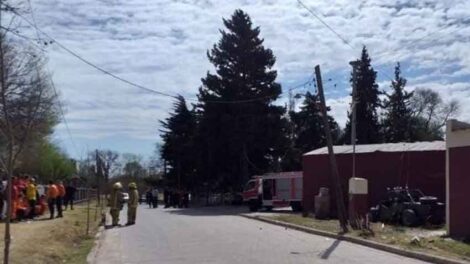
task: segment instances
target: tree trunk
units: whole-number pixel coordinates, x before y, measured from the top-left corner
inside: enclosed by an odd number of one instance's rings
[[[11,217],[12,205],[11,194],[12,196],[12,185],[13,163],[13,144],[12,137],[10,134],[10,141],[8,151],[7,174],[7,195],[6,220],[5,225],[4,248],[4,259],[3,264],[9,264],[9,252],[11,239],[10,228]]]

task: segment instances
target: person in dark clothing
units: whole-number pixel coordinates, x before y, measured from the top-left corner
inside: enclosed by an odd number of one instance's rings
[[[150,209],[152,206],[152,202],[153,198],[151,190],[149,190],[151,189],[147,190],[146,195],[146,201],[149,206]]]
[[[70,203],[70,209],[73,210],[73,206],[74,202],[76,189],[73,185],[69,184],[66,187],[66,192],[64,202],[64,209],[65,211]]]
[[[181,207],[180,206],[179,191],[175,190],[173,190],[172,193],[170,200],[171,198],[171,205],[174,209],[175,208]]]
[[[184,193],[183,191],[182,203],[182,207],[184,208],[188,208],[189,206],[189,192],[185,191]]]
[[[170,205],[169,201],[170,199],[170,193],[168,189],[166,187],[164,190],[164,208],[168,208]]]
[[[153,208],[157,208],[158,206],[158,197],[159,195],[158,190],[155,186],[152,190],[152,204]]]

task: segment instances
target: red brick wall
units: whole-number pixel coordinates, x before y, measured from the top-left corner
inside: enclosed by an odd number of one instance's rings
[[[427,195],[437,196],[441,202],[445,202],[445,150],[439,151],[407,152],[408,153],[397,152],[381,152],[356,154],[356,177],[359,177],[368,179],[369,200],[369,206],[375,205],[382,199],[387,187],[404,186],[408,183],[409,188],[419,188]],[[312,155],[303,157],[303,172],[304,177],[303,192],[303,202],[306,209],[312,211],[314,210],[314,197],[318,192],[320,187],[329,187],[331,196],[334,196],[330,181],[330,172],[328,155]],[[336,156],[340,178],[342,183],[345,201],[347,203],[348,198],[347,191],[347,182],[352,173],[352,154],[338,154]],[[332,208],[334,211],[336,201],[332,201]]]
[[[470,193],[470,146],[465,147],[457,147],[449,149],[449,171],[450,175],[449,180],[449,232],[450,236],[470,237]]]

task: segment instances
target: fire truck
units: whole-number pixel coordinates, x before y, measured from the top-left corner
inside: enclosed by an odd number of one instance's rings
[[[275,207],[284,207],[291,206],[292,210],[297,212],[302,210],[302,178],[303,176],[302,171],[296,171],[292,172],[269,173],[259,176],[254,176],[247,183],[242,194],[244,203],[248,204],[250,211],[256,211],[262,208],[269,210]]]

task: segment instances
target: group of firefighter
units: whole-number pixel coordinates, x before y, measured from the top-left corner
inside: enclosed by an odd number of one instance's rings
[[[123,185],[119,182],[113,183],[111,194],[109,199],[110,213],[112,220],[112,227],[119,226],[119,216],[125,202],[123,194]],[[132,182],[128,184],[128,191],[129,197],[128,202],[127,217],[127,221],[126,225],[134,225],[136,220],[136,215],[137,207],[139,203],[139,195],[136,183]]]
[[[26,175],[20,175],[12,177],[11,200],[9,216],[11,221],[32,220],[45,213],[46,209],[48,209],[50,213],[50,219],[53,219],[56,208],[57,210],[57,217],[63,217],[62,210],[63,212],[64,201],[67,208],[68,203],[73,211],[73,201],[76,188],[73,186],[67,186],[67,191],[61,180],[55,183],[50,181],[43,195],[39,193],[36,177]],[[8,183],[3,184],[0,206],[0,212],[3,212],[4,207],[6,207]]]
[[[110,213],[112,220],[112,227],[119,226],[119,216],[125,202],[124,197],[124,192],[122,184],[119,182],[115,182],[112,186],[111,194],[109,199]],[[164,189],[164,200],[165,208],[173,207],[184,208],[188,208],[190,197],[189,192],[175,189]],[[139,198],[139,194],[136,183],[132,182],[128,186],[128,191],[129,197],[127,203],[128,206],[127,211],[127,221],[126,225],[135,225],[137,208],[141,200]],[[150,208],[158,208],[158,188],[148,188],[145,194],[146,201]]]

